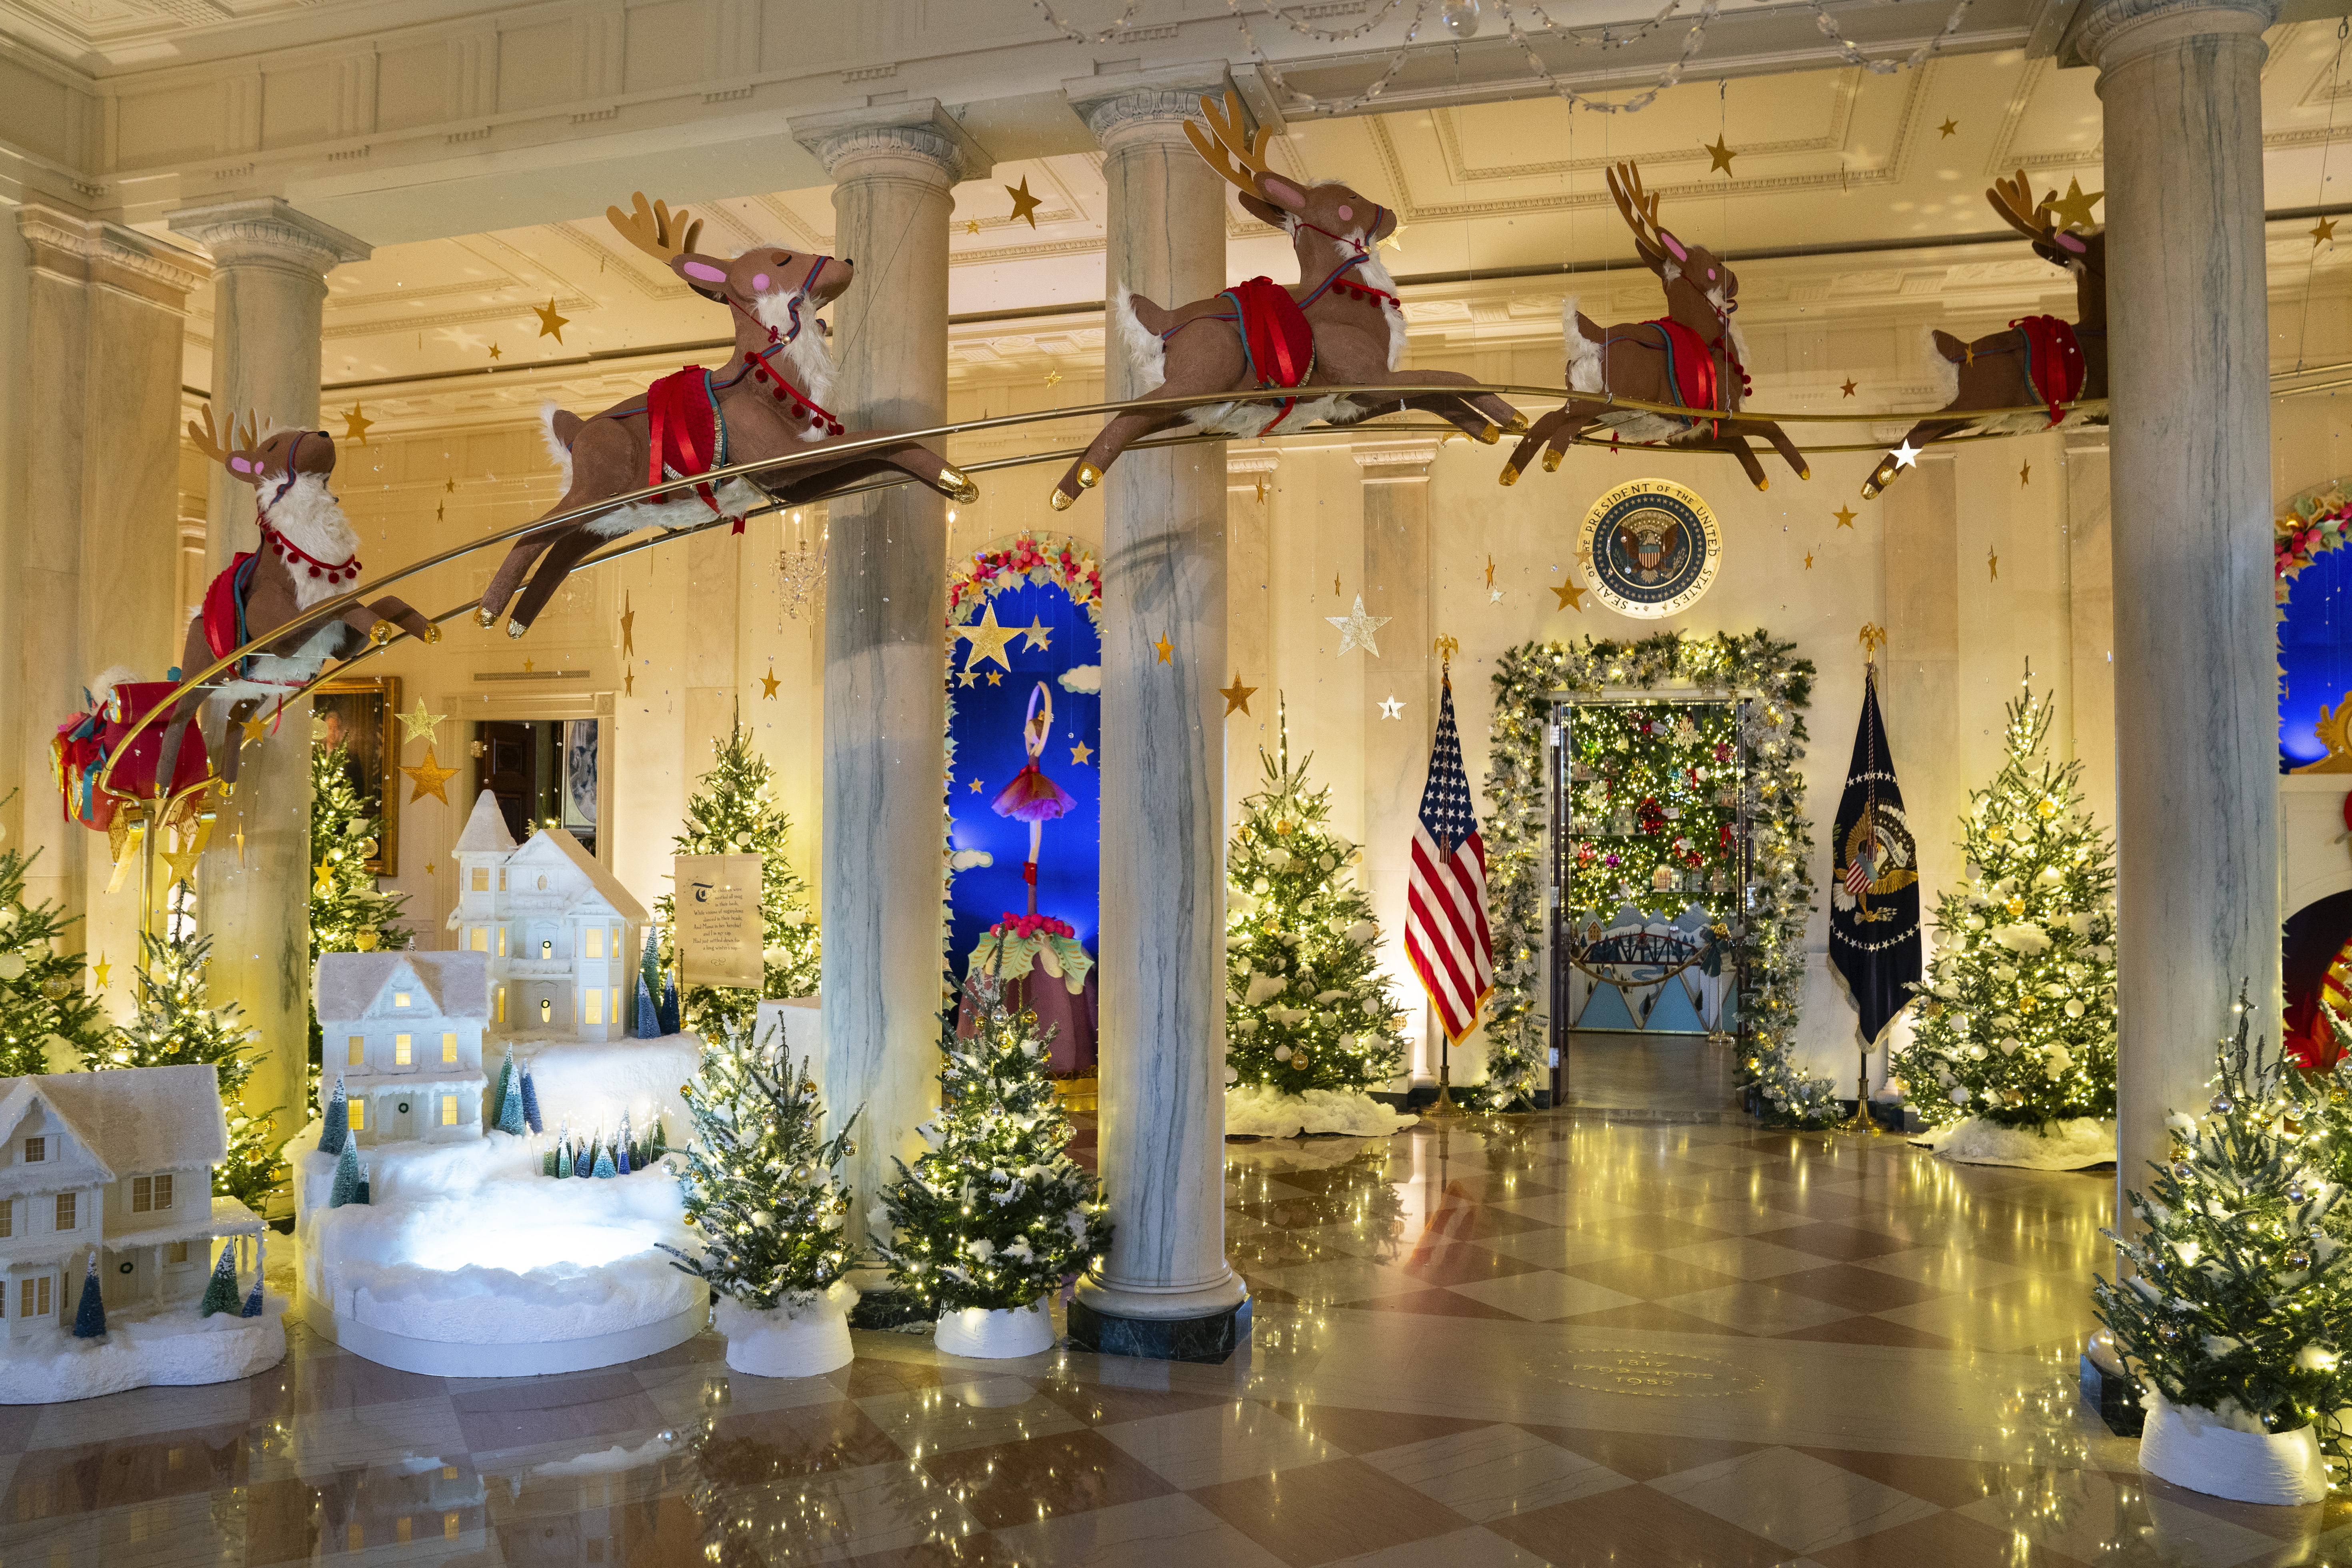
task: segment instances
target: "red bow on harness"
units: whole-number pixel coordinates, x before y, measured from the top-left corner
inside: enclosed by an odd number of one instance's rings
[[[1694,330],[1669,317],[1646,323],[1659,328],[1664,336],[1677,401],[1685,407],[1719,409],[1727,406],[1719,395],[1717,372],[1712,346]],[[1724,344],[1728,368],[1738,374],[1744,392],[1751,389],[1748,376],[1727,341]],[[1720,423],[1717,421],[1715,434],[1720,436]]]
[[[1286,289],[1262,276],[1243,282],[1223,292],[1234,303],[1249,371],[1261,389],[1293,389],[1304,384],[1314,372],[1315,350],[1312,327]],[[1285,398],[1277,414],[1259,433],[1267,434],[1296,407],[1297,398]]]
[[[654,382],[646,394],[650,427],[647,487],[663,484],[667,472],[686,479],[725,465],[725,434],[707,371],[701,366],[688,366]],[[693,490],[716,515],[724,516],[710,483],[698,481]],[[743,532],[743,518],[731,517],[734,533]]]

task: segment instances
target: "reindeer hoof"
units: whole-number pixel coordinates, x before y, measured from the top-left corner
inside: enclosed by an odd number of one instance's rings
[[[1090,463],[1083,462],[1078,467],[1076,477],[1080,489],[1090,489],[1097,486],[1103,476],[1103,471]]]
[[[979,499],[980,489],[977,484],[960,470],[951,466],[944,465],[936,484],[938,488],[946,498],[963,505],[971,504]]]
[[[1049,503],[1053,510],[1058,512],[1066,510],[1075,504],[1076,497],[1056,487],[1049,495]]]
[[[1531,426],[1526,415],[1522,412],[1515,414],[1511,420],[1503,427],[1505,433],[1512,435],[1524,435]]]
[[[398,628],[390,621],[379,620],[371,626],[368,635],[371,645],[379,648],[388,642]]]
[[[1493,445],[1498,442],[1503,427],[1489,420],[1475,437],[1483,444]]]
[[[1498,473],[1498,485],[1507,488],[1515,485],[1519,478],[1521,470],[1516,466],[1507,464]]]
[[[497,625],[497,612],[486,605],[477,607],[475,617],[478,626],[484,629],[491,629]]]
[[[1546,472],[1557,472],[1564,458],[1564,449],[1549,449],[1544,454],[1542,465]]]
[[[1759,478],[1755,482],[1756,488],[1759,492],[1769,490],[1769,478]]]
[[[1798,471],[1801,480],[1810,480],[1811,477],[1810,468],[1808,466],[1800,468]]]
[[[434,644],[439,642],[443,636],[438,623],[428,621],[422,638],[426,644]]]
[[[529,628],[525,624],[518,620],[510,620],[507,627],[507,634],[510,640],[519,640],[525,636]]]

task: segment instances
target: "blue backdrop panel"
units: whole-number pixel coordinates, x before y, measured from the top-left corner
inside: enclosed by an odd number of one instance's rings
[[[957,871],[950,881],[950,970],[961,978],[967,956],[984,931],[1008,912],[1018,916],[1028,908],[1021,866],[1027,855],[1028,824],[996,815],[992,804],[1026,763],[1022,732],[1026,708],[1037,681],[1050,687],[1055,721],[1038,767],[1077,803],[1069,814],[1043,825],[1037,912],[1066,921],[1089,952],[1097,952],[1099,834],[1100,637],[1086,613],[1058,585],[1023,584],[992,596],[995,618],[1002,626],[1041,627],[1045,646],[1039,648],[1026,634],[1011,638],[1006,647],[1009,673],[992,660],[973,661],[971,642],[959,639],[951,654],[949,687],[954,761],[948,798],[952,847],[958,852],[986,851],[993,863]]]
[[[2323,709],[2335,707],[2352,689],[2352,547],[2322,552],[2293,580],[2284,618],[2278,628],[2279,655],[2283,674],[2280,700],[2281,772],[2325,758],[2327,750],[2315,731]]]

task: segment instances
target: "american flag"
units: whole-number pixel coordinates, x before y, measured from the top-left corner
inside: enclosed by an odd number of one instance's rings
[[[1405,942],[1408,959],[1430,996],[1449,1040],[1458,1044],[1475,1026],[1480,1006],[1493,989],[1493,960],[1485,882],[1485,856],[1464,766],[1449,679],[1444,684],[1428,775],[1414,833]]]
[[[1856,849],[1847,868],[1844,878],[1844,885],[1848,893],[1858,898],[1866,890],[1874,875],[1874,868],[1872,862],[1875,858],[1867,844]]]

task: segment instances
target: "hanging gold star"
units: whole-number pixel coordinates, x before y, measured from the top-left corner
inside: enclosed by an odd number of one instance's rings
[[[436,521],[446,521],[446,502],[436,504]]]
[[[532,308],[540,320],[539,337],[553,336],[562,344],[562,330],[570,321],[557,311],[554,299],[551,295],[546,306]]]
[[[1851,529],[1857,514],[1849,507],[1842,505],[1832,515],[1836,520],[1836,527],[1843,529]]]
[[[1172,644],[1164,634],[1154,645],[1159,663],[1165,664],[1171,664]]]
[[[2031,465],[2030,460],[2021,464],[2020,471],[2021,486],[2030,484]]]
[[[1018,187],[1004,186],[1014,205],[1007,222],[1026,220],[1034,231],[1037,226],[1034,213],[1042,199],[1030,195],[1025,174]]]
[[[356,402],[342,416],[346,424],[345,439],[363,446],[367,445],[367,432],[374,421],[364,416],[362,405]]]
[[[529,674],[534,670],[535,663],[531,658],[526,658],[522,663],[522,671]]]
[[[437,868],[435,862],[427,860],[424,868],[428,876],[436,874]]]
[[[1050,367],[1045,378],[1045,385],[1049,389],[1058,384],[1063,378],[1056,367]]]
[[[625,591],[625,612],[620,619],[622,651],[625,657],[634,656],[633,638],[634,610],[628,594]]]
[[[413,713],[396,715],[405,730],[402,744],[422,738],[429,742],[435,739],[438,724],[445,721],[446,716],[430,714],[420,696]]]
[[[1262,504],[1265,501],[1267,495],[1267,483],[1262,473],[1256,479],[1255,482],[1255,500]]]
[[[1487,558],[1485,570],[1486,579],[1486,585],[1491,590],[1493,586],[1496,565],[1491,554]]]
[[[1956,119],[1948,118],[1938,128],[1943,138],[1948,138],[1956,133],[1958,122]]]
[[[240,867],[244,864],[246,833],[241,823],[234,830],[232,837]]]
[[[264,741],[267,730],[267,721],[258,717],[243,721],[243,743],[258,744]]]
[[[625,696],[633,696],[634,679],[634,672],[633,668],[625,668]]]
[[[456,775],[458,770],[439,766],[433,746],[428,744],[427,755],[422,763],[404,766],[399,770],[410,778],[414,787],[409,800],[412,804],[429,794],[446,805],[446,780]]]
[[[2332,218],[2323,218],[2309,231],[2315,246],[2332,241],[2336,222]]]
[[[2092,210],[2093,205],[2104,197],[2105,191],[2084,194],[2077,180],[2070,178],[2068,193],[2063,198],[2051,197],[2046,199],[2052,217],[2057,221],[2061,228],[2089,227],[2095,222]]]
[[[1738,155],[1736,152],[1728,148],[1726,138],[1719,132],[1717,142],[1712,145],[1702,144],[1704,150],[1708,153],[1712,161],[1708,174],[1720,171],[1730,176],[1732,159]]]
[[[774,700],[781,680],[774,674],[772,664],[768,672],[761,679],[763,689],[761,694],[763,700]]]
[[[102,952],[100,960],[93,966],[93,972],[98,988],[103,990],[109,984],[110,965]]]
[[[184,883],[193,888],[195,868],[199,859],[199,851],[192,843],[188,847],[176,851],[165,850],[162,854],[171,871],[166,882],[167,890],[173,883]]]
[[[1041,619],[1034,616],[1030,626],[1022,630],[1021,635],[1027,637],[1029,648],[1034,650],[1050,648],[1050,629],[1043,626]]]
[[[1842,393],[1844,397],[1850,398],[1855,395],[1857,386],[1857,383],[1849,377],[1843,383]]]
[[[1342,592],[1340,575],[1335,573],[1333,591],[1335,596],[1339,596]]]
[[[1814,555],[1809,551],[1803,558],[1804,566],[1808,570],[1812,569]]]
[[[316,892],[322,895],[331,893],[332,889],[331,862],[322,859],[315,868],[315,881],[314,886]]]
[[[968,236],[976,237],[981,233],[981,223],[977,220],[968,220],[965,226],[965,231]]]
[[[454,493],[456,486],[454,477],[450,477],[446,480],[445,489],[447,493]]]
[[[1231,685],[1219,692],[1227,701],[1226,716],[1230,717],[1235,710],[1249,715],[1248,700],[1257,689],[1244,685],[1236,673]]]
[[[1074,764],[1085,765],[1093,754],[1091,749],[1082,739],[1072,748],[1071,758]]]
[[[502,359],[501,350],[498,344],[492,343],[488,348],[488,357],[494,361]]]
[[[1998,556],[1989,548],[1988,556],[1988,562],[1990,575],[1990,580],[1998,580]]]
[[[1558,599],[1557,609],[1565,610],[1572,607],[1581,613],[1581,598],[1588,590],[1579,585],[1571,579],[1550,588]]]
[[[971,668],[985,661],[993,661],[1008,672],[1010,668],[1005,647],[1011,639],[1021,635],[1023,628],[1001,626],[995,620],[992,602],[984,606],[982,618],[977,623],[955,627],[955,635],[971,644],[965,667]]]

